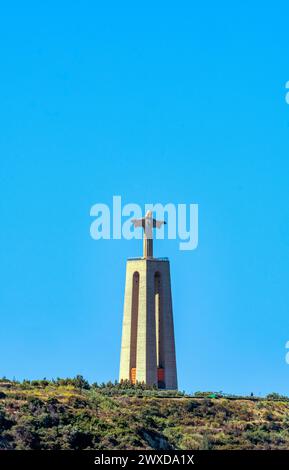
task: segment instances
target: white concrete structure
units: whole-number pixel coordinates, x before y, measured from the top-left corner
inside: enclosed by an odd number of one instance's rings
[[[152,257],[152,238],[149,238],[149,250],[144,242],[144,258],[128,259],[127,264],[123,324],[119,381],[128,380],[132,382],[143,382],[149,385],[154,385],[164,389],[177,389],[177,378],[174,333],[170,274],[170,267],[168,259],[158,259]]]

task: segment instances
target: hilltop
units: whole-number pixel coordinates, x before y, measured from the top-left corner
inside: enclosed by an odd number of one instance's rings
[[[263,399],[256,399],[252,397],[225,397],[208,394],[199,394],[191,396],[176,392],[159,391],[139,386],[133,388],[127,384],[119,385],[107,384],[91,386],[79,375],[74,379],[67,379],[16,382],[5,379],[0,380],[0,449],[169,449],[289,449],[289,398],[273,395]]]

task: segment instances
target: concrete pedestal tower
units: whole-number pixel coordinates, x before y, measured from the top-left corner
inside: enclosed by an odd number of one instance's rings
[[[142,258],[130,259],[127,262],[123,324],[119,381],[128,380],[133,383],[143,382],[149,385],[154,385],[162,389],[177,389],[177,379],[174,332],[169,259],[163,259],[153,258],[153,245],[152,232],[153,228],[160,228],[164,222],[152,219],[152,213],[148,212],[144,218],[131,220],[135,227],[144,227],[144,250]]]

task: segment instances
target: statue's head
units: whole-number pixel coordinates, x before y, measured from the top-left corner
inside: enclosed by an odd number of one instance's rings
[[[148,218],[152,218],[152,211],[150,210],[148,210],[145,217]]]

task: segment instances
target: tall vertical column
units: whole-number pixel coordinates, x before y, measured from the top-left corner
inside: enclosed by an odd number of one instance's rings
[[[163,292],[162,303],[162,310],[163,316],[162,320],[163,336],[162,334],[163,342],[163,353],[164,375],[165,389],[178,389],[177,378],[176,358],[173,314],[171,289],[170,268],[169,261],[163,262],[162,277],[162,288]]]
[[[142,292],[143,298],[142,315],[139,321],[138,334],[137,365],[137,380],[143,381],[149,385],[157,385],[156,340],[156,326],[154,302],[155,302],[154,293],[154,278],[151,274],[150,267],[152,260],[143,260],[145,267],[145,281]]]
[[[125,292],[124,301],[124,308],[122,330],[121,354],[120,361],[120,367],[119,380],[131,380],[131,347],[133,338],[132,335],[133,328],[132,327],[132,317],[133,295],[133,276],[134,272],[129,263],[127,261],[126,272]]]
[[[161,388],[172,389],[177,389],[177,379],[174,332],[169,261],[156,259],[140,259],[134,260],[128,260],[127,265],[123,325],[120,368],[120,380],[126,380],[143,382],[149,385],[157,385]]]
[[[167,389],[177,389],[177,375],[174,331],[173,314],[171,288],[170,271],[169,260],[160,260],[156,258],[148,262],[147,277],[152,280],[154,284],[153,301],[153,305],[150,310],[153,310],[156,321],[155,325],[156,333],[156,352],[158,379],[159,387]]]

